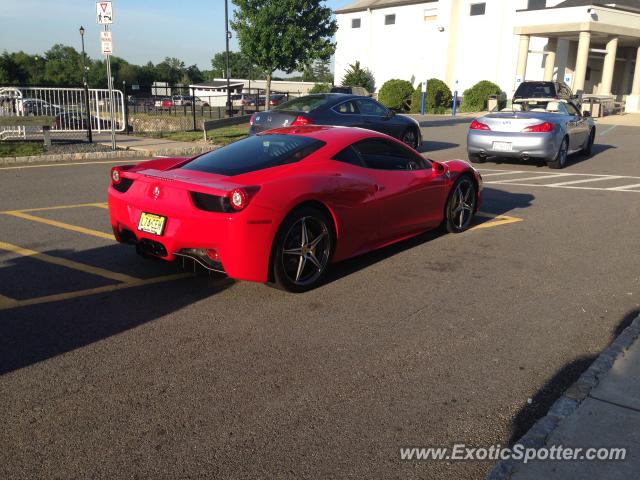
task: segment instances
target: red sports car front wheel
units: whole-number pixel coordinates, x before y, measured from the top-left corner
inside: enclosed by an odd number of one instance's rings
[[[334,235],[330,218],[321,210],[308,207],[304,207],[295,210],[289,214],[282,224],[275,239],[272,260],[272,265],[275,284],[278,288],[297,293],[310,290],[319,285],[328,267],[332,251]]]
[[[472,219],[475,213],[477,197],[475,184],[470,177],[465,175],[457,180],[452,189],[447,202],[445,215],[445,225],[448,232],[453,233],[459,233],[465,231],[470,227]]]

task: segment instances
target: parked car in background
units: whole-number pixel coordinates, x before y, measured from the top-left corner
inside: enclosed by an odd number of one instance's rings
[[[155,100],[154,106],[158,108],[168,109],[172,107],[173,106],[173,102],[172,98],[168,97],[167,97]]]
[[[355,95],[362,96],[370,96],[370,94],[364,87],[354,86],[333,86],[330,91],[332,93],[339,93]]]
[[[287,99],[286,95],[282,94],[276,94],[270,96],[269,105],[272,106],[277,106],[281,104],[287,100]]]
[[[548,98],[515,99],[512,106],[497,112],[492,112],[473,121],[470,126],[467,138],[468,157],[471,162],[478,163],[484,162],[488,157],[514,157],[524,160],[537,159],[545,161],[550,168],[559,169],[565,166],[568,155],[580,151],[590,156],[595,138],[596,128],[589,112],[581,112],[576,104],[562,99]]]
[[[178,106],[191,106],[193,102],[193,98],[192,96],[180,95],[175,95],[172,97],[172,101],[173,105]]]
[[[36,116],[54,116],[63,111],[62,107],[50,103],[41,99],[27,98],[19,102],[19,110],[21,109],[23,115]]]
[[[513,96],[513,100],[528,99],[534,99],[538,98],[543,99],[562,99],[568,102],[572,101],[577,104],[578,97],[571,91],[570,87],[563,82],[547,81],[523,81],[517,88]]]
[[[80,111],[70,111],[58,114],[55,118],[55,129],[62,130],[88,130],[87,116]],[[91,126],[92,130],[111,130],[111,122],[109,119],[99,118],[95,116],[91,116]],[[119,123],[117,121],[114,125],[116,130],[120,127]]]
[[[330,125],[359,127],[384,133],[396,138],[415,149],[420,147],[422,140],[420,126],[416,120],[407,116],[398,115],[371,98],[353,95],[331,93],[309,95],[292,99],[277,106],[270,110],[256,113],[250,119],[249,136],[267,130],[294,125]]]

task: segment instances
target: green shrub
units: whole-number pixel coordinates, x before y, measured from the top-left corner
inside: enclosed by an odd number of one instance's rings
[[[461,108],[467,112],[472,112],[483,111],[487,109],[487,103],[489,95],[498,95],[502,92],[499,86],[487,80],[484,80],[479,82],[470,88],[464,91],[463,96],[463,102]]]
[[[403,112],[408,110],[408,105],[414,90],[410,82],[405,80],[391,79],[384,83],[378,94],[378,101],[392,110],[399,112]]]
[[[329,93],[332,87],[332,85],[328,83],[316,83],[309,91],[310,94],[323,93]]]
[[[427,91],[425,97],[425,113],[431,113],[440,114],[445,113],[451,108],[452,102],[452,93],[448,86],[442,81],[435,78],[427,80]],[[411,113],[419,113],[421,108],[422,86],[421,83],[413,93],[411,101]]]

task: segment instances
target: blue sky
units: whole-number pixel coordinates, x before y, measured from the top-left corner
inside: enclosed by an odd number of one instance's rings
[[[134,63],[143,64],[150,60],[157,63],[166,57],[178,57],[188,65],[196,64],[202,69],[210,69],[210,60],[216,52],[224,50],[224,0],[113,0],[114,20],[112,27],[114,54]],[[70,45],[80,50],[79,25],[85,26],[85,49],[92,58],[100,57],[99,27],[95,22],[95,0],[0,0],[0,51],[24,51],[31,54],[42,53],[56,43]],[[333,9],[346,5],[352,0],[327,0],[326,4]],[[231,44],[232,51],[238,48],[234,38]],[[234,6],[229,0],[230,10]]]

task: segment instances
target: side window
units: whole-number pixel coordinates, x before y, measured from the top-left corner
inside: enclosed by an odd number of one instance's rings
[[[361,167],[365,167],[365,166],[359,154],[355,150],[353,146],[349,146],[341,151],[332,158],[334,160],[350,164]]]
[[[369,99],[359,99],[355,101],[359,110],[362,115],[377,116],[386,116],[388,112],[387,109],[373,100]]]
[[[333,107],[333,110],[337,112],[338,113],[347,115],[350,114],[358,114],[358,110],[354,102],[350,101],[347,101]]]
[[[415,170],[427,168],[427,162],[420,156],[391,141],[383,139],[375,138],[360,141],[353,145],[353,149],[357,152],[367,168],[386,170]]]

